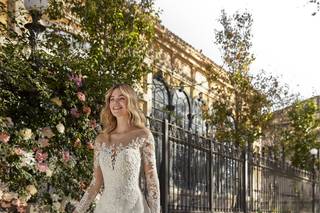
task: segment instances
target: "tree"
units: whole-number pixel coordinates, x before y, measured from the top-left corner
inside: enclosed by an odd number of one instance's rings
[[[262,135],[262,129],[270,117],[270,111],[272,104],[270,99],[271,90],[268,91],[267,82],[259,81],[253,82],[254,78],[249,75],[249,66],[254,61],[254,57],[250,50],[252,45],[251,40],[251,28],[253,20],[250,14],[246,12],[241,14],[237,12],[232,17],[228,17],[224,10],[219,21],[224,29],[216,32],[216,43],[222,51],[222,55],[224,63],[226,69],[225,86],[217,86],[215,89],[215,96],[217,97],[209,108],[206,116],[210,124],[214,126],[216,130],[215,136],[218,141],[231,142],[238,145],[251,144]],[[217,76],[213,74],[210,78],[214,82],[217,78]]]
[[[0,203],[11,204],[6,210],[14,211],[12,205],[19,203],[35,203],[46,206],[53,212],[62,211],[66,203],[72,199],[79,199],[83,191],[90,182],[92,173],[92,152],[94,139],[99,129],[98,116],[104,103],[104,94],[111,85],[119,82],[137,85],[141,79],[150,69],[144,62],[154,35],[155,12],[153,8],[153,1],[99,0],[78,1],[74,0],[68,0],[64,1],[52,0],[51,5],[46,13],[50,20],[46,30],[43,34],[31,56],[27,30],[22,26],[26,23],[25,12],[21,11],[19,19],[11,16],[11,22],[15,24],[18,30],[14,30],[7,25],[1,25],[1,35],[4,40],[0,47],[0,150],[1,154],[0,163],[0,180],[5,186],[5,199],[0,199]]]
[[[317,14],[317,13],[320,9],[320,1],[318,0],[308,0],[309,3],[316,5],[316,11],[312,13],[313,16]]]
[[[281,141],[284,145],[286,154],[294,166],[304,169],[312,170],[313,164],[311,156],[309,152],[312,148],[320,148],[317,138],[319,125],[319,118],[317,117],[318,107],[313,99],[310,99],[305,101],[298,101],[287,109],[284,113],[287,118],[287,122],[282,126],[282,139]]]

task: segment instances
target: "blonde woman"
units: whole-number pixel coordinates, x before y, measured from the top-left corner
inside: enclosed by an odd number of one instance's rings
[[[105,98],[105,105],[100,115],[100,119],[104,129],[97,137],[95,142],[94,157],[94,172],[92,181],[90,185],[74,211],[74,213],[81,213],[87,210],[103,185],[103,191],[94,211],[96,213],[160,213],[160,196],[158,176],[156,168],[154,140],[152,133],[145,125],[146,118],[143,113],[139,110],[137,95],[131,87],[125,84],[120,84],[114,86],[107,91]],[[139,187],[139,181],[140,167],[142,168],[146,179],[146,183],[147,197],[145,198]]]

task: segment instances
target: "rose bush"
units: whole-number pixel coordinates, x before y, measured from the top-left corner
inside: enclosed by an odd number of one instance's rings
[[[0,199],[0,210],[11,212],[24,212],[27,205],[34,204],[43,211],[58,212],[66,211],[68,204],[71,200],[79,200],[92,178],[93,154],[94,139],[101,128],[98,121],[99,113],[104,103],[104,95],[106,91],[112,84],[121,82],[131,84],[138,84],[142,77],[150,70],[144,63],[153,35],[154,18],[150,15],[154,13],[152,1],[131,1],[91,0],[81,4],[72,0],[60,1],[52,0],[46,15],[51,19],[55,19],[46,29],[41,38],[37,42],[37,47],[30,56],[30,48],[28,38],[28,31],[24,28],[27,18],[16,21],[16,17],[10,17],[15,26],[0,25],[3,41],[0,46]],[[76,17],[80,33],[76,33],[72,30],[75,26],[73,21],[66,22],[66,17],[71,17]],[[25,15],[25,11],[21,11],[21,16]],[[5,8],[1,2],[1,8]]]

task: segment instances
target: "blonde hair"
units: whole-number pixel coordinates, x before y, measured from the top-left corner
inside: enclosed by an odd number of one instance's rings
[[[107,134],[113,131],[117,126],[117,121],[115,116],[111,113],[110,108],[110,97],[112,93],[115,89],[119,89],[122,94],[126,97],[128,101],[127,104],[127,108],[129,115],[129,119],[130,125],[132,125],[136,127],[143,128],[145,127],[146,119],[145,115],[143,113],[139,108],[137,95],[133,89],[129,85],[125,84],[118,84],[113,86],[106,92],[105,99],[105,105],[102,110],[100,114],[100,121],[103,126],[103,132],[107,133]]]

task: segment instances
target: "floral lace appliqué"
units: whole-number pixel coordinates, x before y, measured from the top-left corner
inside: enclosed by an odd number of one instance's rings
[[[110,153],[111,162],[113,170],[114,170],[116,161],[117,155],[124,150],[129,149],[138,149],[144,141],[144,138],[140,137],[136,137],[131,140],[131,142],[125,145],[122,143],[109,145],[109,146],[104,143],[102,143],[100,150],[106,151]]]

